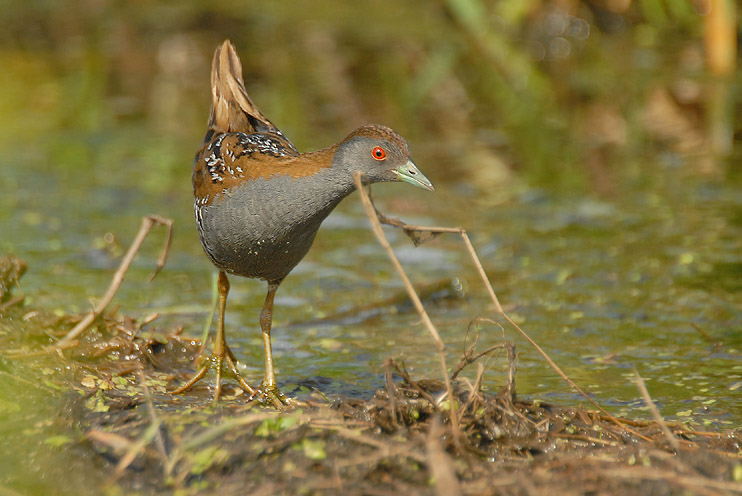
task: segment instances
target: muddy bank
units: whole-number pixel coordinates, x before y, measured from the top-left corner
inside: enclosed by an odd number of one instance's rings
[[[181,494],[401,494],[672,494],[684,491],[701,494],[729,494],[742,492],[742,431],[701,432],[670,423],[668,435],[657,422],[610,419],[599,412],[530,401],[517,397],[514,363],[499,392],[481,389],[483,369],[474,352],[453,369],[474,372],[472,381],[459,374],[452,381],[455,401],[450,402],[444,381],[410,376],[402,364],[389,360],[385,365],[387,383],[367,400],[325,395],[320,382],[309,379],[286,392],[306,403],[303,407],[280,412],[252,401],[227,378],[223,401],[212,403],[213,377],[184,395],[168,394],[191,373],[199,342],[179,335],[179,329],[161,329],[118,315],[108,315],[61,355],[44,357],[45,370],[55,361],[69,373],[54,376],[55,390],[48,394],[61,399],[62,412],[80,435],[64,443],[65,448],[85,451],[93,469],[104,475],[102,486],[94,489],[151,494],[174,490]],[[18,310],[10,319],[26,323],[23,343],[49,341],[48,328],[71,328],[79,318]],[[4,350],[18,350],[19,336],[4,334]],[[8,360],[28,362],[36,352],[29,348]],[[499,351],[501,360],[513,359],[513,349]],[[457,411],[452,424],[451,406]]]

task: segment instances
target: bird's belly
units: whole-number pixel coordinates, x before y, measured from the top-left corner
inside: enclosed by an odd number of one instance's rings
[[[210,212],[208,206],[202,213],[202,227],[199,231],[202,245],[214,264],[219,268],[233,274],[272,281],[281,280],[298,264],[308,251],[314,239],[318,226],[287,226],[283,229],[275,229],[268,226],[259,219],[254,218],[249,212],[238,218],[231,217],[229,226],[221,222],[224,215],[220,211]]]
[[[301,200],[301,195],[287,198],[279,194],[263,194],[259,188],[246,187],[216,199],[211,205],[195,208],[196,220],[202,245],[208,256],[217,267],[230,273],[246,277],[259,278],[272,282],[281,280],[297,265],[310,249],[319,226],[332,208],[312,212]]]

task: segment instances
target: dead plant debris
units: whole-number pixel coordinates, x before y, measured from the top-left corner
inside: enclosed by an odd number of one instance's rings
[[[513,380],[504,379],[501,390],[495,394],[482,390],[480,354],[470,349],[460,363],[478,368],[473,383],[462,376],[451,381],[460,434],[457,440],[448,415],[452,407],[445,381],[412,377],[403,364],[391,359],[385,365],[387,384],[367,400],[339,396],[328,398],[321,391],[293,392],[308,404],[305,408],[281,413],[249,401],[238,387],[226,387],[225,401],[213,404],[209,389],[202,386],[189,395],[171,395],[200,345],[175,333],[143,332],[134,320],[109,316],[98,327],[99,335],[66,352],[77,366],[69,402],[85,434],[85,443],[112,475],[109,482],[130,489],[158,491],[178,489],[186,494],[217,491],[221,494],[400,494],[585,494],[671,494],[684,491],[701,494],[741,493],[742,430],[720,433],[695,431],[680,424],[666,423],[678,445],[673,447],[659,422],[619,420],[639,435],[622,428],[599,411],[564,407],[516,397],[513,352],[502,355],[511,361]]]

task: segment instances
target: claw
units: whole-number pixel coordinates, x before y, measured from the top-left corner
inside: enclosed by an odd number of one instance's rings
[[[236,362],[230,349],[226,346],[226,352],[222,357],[215,353],[201,365],[198,371],[188,382],[176,389],[170,392],[170,394],[179,394],[188,390],[197,382],[203,378],[212,367],[216,369],[216,377],[214,401],[218,401],[221,395],[221,387],[222,369],[225,364],[228,370],[235,376],[241,388],[250,394],[250,399],[259,392],[249,385],[240,374],[236,366]]]
[[[261,383],[260,387],[251,395],[250,400],[256,400],[266,406],[271,406],[279,410],[285,410],[294,408],[307,406],[306,403],[290,397],[285,394],[276,386],[272,386]]]
[[[220,271],[218,282],[219,304],[219,313],[217,325],[217,331],[213,351],[210,359],[201,365],[197,373],[187,382],[182,386],[170,392],[173,394],[179,394],[188,390],[197,382],[204,377],[210,368],[214,367],[216,370],[216,384],[214,397],[214,401],[217,401],[221,395],[221,388],[222,368],[226,361],[227,368],[234,376],[237,380],[241,388],[247,392],[253,397],[257,391],[253,388],[243,379],[236,366],[236,359],[226,342],[224,327],[224,316],[227,297],[230,287],[225,271]]]
[[[200,366],[198,371],[190,380],[180,387],[172,391],[171,394],[179,394],[188,390],[197,382],[202,379],[213,366],[216,370],[216,383],[214,401],[218,400],[221,395],[221,381],[223,364],[233,374],[242,389],[249,393],[249,401],[256,401],[265,406],[271,406],[281,410],[298,407],[307,405],[305,403],[289,397],[279,390],[276,384],[273,361],[270,334],[274,296],[279,284],[280,280],[269,282],[267,296],[260,317],[260,325],[263,336],[266,361],[265,377],[259,388],[253,388],[243,379],[236,367],[236,360],[226,341],[224,326],[224,316],[230,285],[225,271],[220,271],[217,286],[219,297],[217,329],[213,351],[210,359]]]

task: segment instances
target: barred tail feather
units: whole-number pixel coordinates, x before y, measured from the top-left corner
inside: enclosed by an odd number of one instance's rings
[[[242,68],[240,60],[232,43],[227,39],[216,50],[213,58],[211,75],[212,105],[208,126],[210,130],[216,133],[241,132],[249,133],[262,132],[270,132],[279,133],[278,129],[265,117],[250,99],[245,88],[242,76]]]

